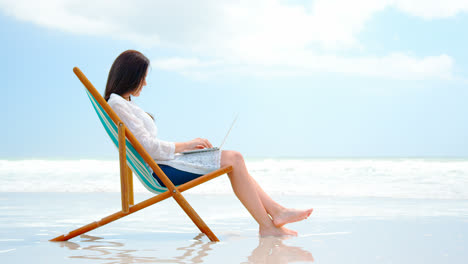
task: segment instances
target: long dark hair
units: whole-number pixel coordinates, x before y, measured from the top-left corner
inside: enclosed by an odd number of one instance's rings
[[[145,77],[145,75],[149,66],[149,59],[139,52],[134,50],[127,50],[120,54],[113,63],[108,76],[106,87],[104,95],[105,100],[108,101],[111,93],[122,95],[133,91],[138,88],[139,88]]]

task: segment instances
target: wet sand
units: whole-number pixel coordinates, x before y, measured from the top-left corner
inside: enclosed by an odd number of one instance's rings
[[[288,239],[270,238],[259,238],[256,224],[233,195],[204,195],[187,193],[186,197],[222,242],[213,243],[203,236],[173,200],[168,200],[144,210],[66,242],[48,242],[49,239],[119,210],[120,200],[118,193],[0,193],[0,263],[249,263],[468,263],[468,200],[416,200],[359,198],[353,199],[301,196],[275,196],[279,201],[291,207],[304,208],[311,204],[316,210],[307,221],[287,225],[300,233],[298,237]],[[136,194],[137,201],[150,196],[146,194]]]

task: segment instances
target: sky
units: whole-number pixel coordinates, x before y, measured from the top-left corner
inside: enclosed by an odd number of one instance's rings
[[[0,114],[2,121],[0,159],[116,159],[118,153],[103,129],[85,93],[84,88],[71,70],[77,65],[102,94],[110,67],[117,56],[127,49],[138,49],[151,60],[148,84],[134,102],[155,116],[160,138],[169,141],[187,141],[197,137],[208,138],[215,146],[220,144],[236,114],[239,118],[227,140],[224,148],[238,150],[247,157],[436,157],[468,158],[468,35],[468,1],[378,0],[343,1],[339,0],[293,1],[266,0],[252,1],[138,1],[82,0],[44,1],[0,0],[0,75],[4,94]]]

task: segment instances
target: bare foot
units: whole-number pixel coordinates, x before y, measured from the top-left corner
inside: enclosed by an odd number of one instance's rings
[[[310,208],[312,209],[303,210],[291,209],[286,209],[281,213],[273,218],[273,222],[275,226],[280,227],[286,224],[300,221],[305,219],[309,217],[314,209]]]
[[[281,236],[297,236],[297,232],[286,228],[284,227],[277,227],[273,226],[269,228],[261,227],[260,225],[259,233],[261,237],[272,236],[280,237]]]

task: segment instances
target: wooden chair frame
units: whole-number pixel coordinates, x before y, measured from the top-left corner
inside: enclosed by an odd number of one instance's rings
[[[74,230],[65,235],[61,235],[50,240],[51,241],[65,241],[131,214],[173,196],[174,199],[199,229],[203,233],[212,241],[220,241],[183,196],[182,192],[192,188],[219,176],[228,173],[232,171],[232,166],[226,166],[176,187],[160,168],[125,125],[119,118],[78,67],[74,67],[73,71],[118,127],[118,140],[121,190],[122,210],[96,221]],[[168,190],[160,194],[136,204],[134,204],[133,183],[132,171],[128,166],[126,162],[126,152],[125,139],[128,139],[136,150],[164,184]]]

